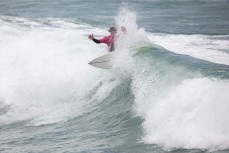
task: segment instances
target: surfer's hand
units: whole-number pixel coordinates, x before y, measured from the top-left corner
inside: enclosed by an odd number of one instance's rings
[[[126,33],[127,32],[126,27],[122,26],[121,28],[122,32]]]
[[[94,38],[93,34],[92,34],[87,37],[91,40],[95,39]]]

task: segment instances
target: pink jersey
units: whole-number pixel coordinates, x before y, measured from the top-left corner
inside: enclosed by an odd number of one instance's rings
[[[113,44],[114,40],[114,37],[113,37],[110,35],[105,37],[101,39],[100,38],[100,43],[104,43],[107,44],[108,48],[109,47]]]

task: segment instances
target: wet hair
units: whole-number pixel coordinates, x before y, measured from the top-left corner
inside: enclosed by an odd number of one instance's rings
[[[110,27],[108,31],[108,32],[115,31],[116,33],[117,29],[114,27]]]

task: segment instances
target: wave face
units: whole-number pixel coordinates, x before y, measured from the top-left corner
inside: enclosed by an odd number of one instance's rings
[[[166,35],[147,33],[136,24],[136,14],[124,7],[120,9],[119,13],[116,18],[116,25],[120,28],[123,24],[128,29],[127,34],[118,31],[119,36],[116,53],[113,63],[114,69],[110,71],[95,68],[86,64],[91,60],[106,53],[106,45],[96,45],[87,39],[88,33],[96,33],[97,38],[107,34],[106,30],[94,27],[77,20],[58,18],[28,18],[9,16],[0,16],[0,125],[1,129],[0,146],[0,152],[143,152],[173,152],[177,150],[181,152],[197,152],[210,151],[227,152],[229,148],[229,93],[229,68],[228,64],[229,58],[226,52],[219,52],[217,48],[227,49],[229,42],[225,37],[216,41],[217,45],[210,43],[203,46],[194,42],[212,40],[212,36],[193,36],[187,37],[183,35],[174,38],[174,35]],[[191,48],[197,50],[206,49],[200,55],[190,50],[186,52],[184,47],[170,45],[175,41],[183,40],[183,37],[192,39]],[[163,38],[172,43],[166,43],[163,47],[156,45],[162,43]],[[212,45],[216,50],[211,50]]]

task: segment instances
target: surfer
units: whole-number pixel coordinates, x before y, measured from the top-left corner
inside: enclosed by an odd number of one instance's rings
[[[110,35],[108,36],[106,36],[101,39],[95,39],[93,35],[94,34],[89,35],[88,37],[89,39],[94,41],[95,43],[100,44],[98,43],[103,43],[107,44],[109,52],[111,52],[115,50],[115,46],[114,43],[115,45],[115,40],[117,32],[117,29],[114,27],[110,27],[108,31],[109,33],[110,31]],[[125,33],[126,33],[126,29],[123,25],[121,28],[121,30]]]

